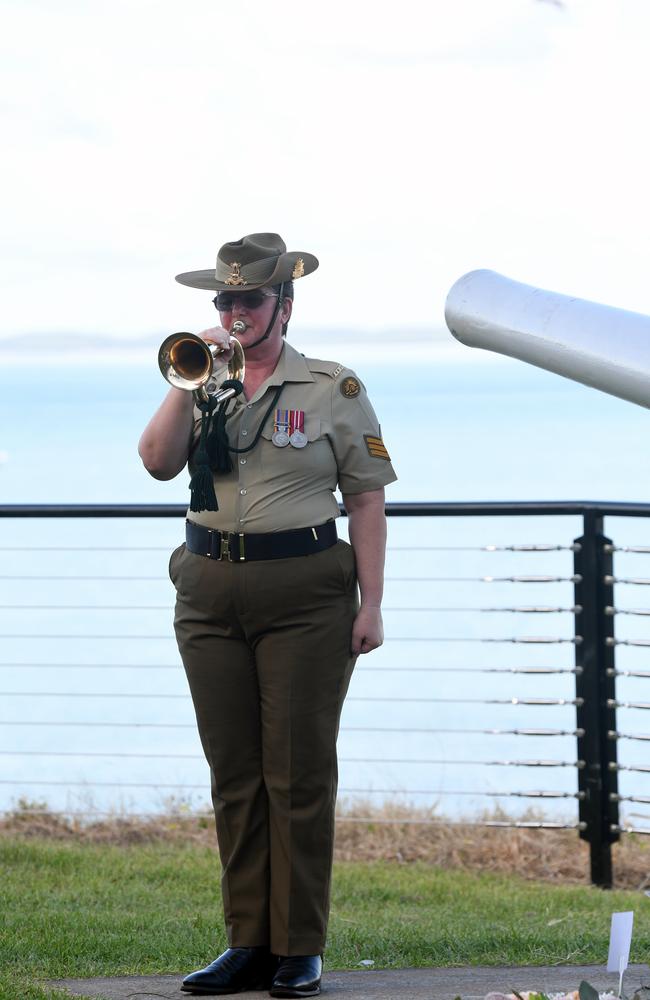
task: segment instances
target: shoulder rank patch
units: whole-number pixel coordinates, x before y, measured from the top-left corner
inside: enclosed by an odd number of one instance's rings
[[[365,434],[364,438],[368,452],[370,456],[390,461],[390,457],[381,437]]]
[[[352,376],[347,376],[342,382],[340,386],[340,391],[345,398],[354,398],[358,396],[361,390],[360,382]]]

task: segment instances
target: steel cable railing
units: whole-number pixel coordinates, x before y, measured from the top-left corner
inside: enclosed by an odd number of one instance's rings
[[[424,667],[401,665],[380,667],[366,666],[356,666],[356,673],[416,672],[421,673],[449,673],[452,669],[454,673],[536,675],[575,675],[581,672],[581,668],[543,667],[444,667],[428,666]],[[22,662],[0,661],[0,668],[41,669],[60,669],[63,664],[67,669],[101,670],[127,669],[131,670],[138,669],[178,670],[178,664],[104,663],[70,663],[62,664],[53,662]],[[644,674],[617,671],[612,675],[645,676]]]
[[[632,754],[636,745],[650,741],[650,733],[635,731],[635,721],[650,708],[650,702],[641,699],[649,694],[647,681],[650,677],[650,671],[638,668],[637,660],[650,643],[639,631],[643,626],[643,619],[650,615],[650,609],[628,606],[610,601],[604,612],[617,622],[617,635],[608,637],[607,644],[623,662],[611,666],[610,673],[616,679],[617,689],[607,701],[607,706],[614,711],[617,723],[616,728],[608,729],[606,734],[608,742],[620,748],[619,754],[624,760],[617,760],[610,765],[625,787],[610,792],[610,797],[617,803],[650,805],[650,797],[646,794],[639,794],[639,789],[628,785],[634,775],[650,775],[650,767],[628,756],[628,747]],[[637,575],[638,557],[650,555],[650,545],[622,545],[613,543],[606,546],[618,566],[620,561],[633,572],[612,570],[610,584],[623,594],[650,584],[650,578]],[[650,827],[636,823],[632,824],[621,819],[610,826],[614,833],[629,833],[650,834]],[[628,810],[625,819],[649,821],[650,815],[633,813]]]
[[[635,690],[616,693],[614,684],[643,683],[650,673],[613,660],[616,648],[629,655],[649,645],[650,639],[636,630],[615,637],[615,620],[641,626],[649,611],[613,601],[613,587],[645,586],[650,580],[635,573],[614,573],[613,560],[650,554],[650,545],[616,545],[602,535],[602,516],[648,518],[650,505],[552,504],[391,504],[387,512],[406,528],[413,517],[426,517],[429,531],[436,517],[582,516],[584,536],[569,541],[531,542],[502,538],[490,544],[474,544],[464,525],[462,545],[422,543],[410,544],[407,530],[390,546],[387,577],[387,643],[372,665],[358,665],[341,727],[342,795],[436,800],[578,801],[577,823],[556,816],[479,819],[490,826],[576,828],[592,847],[592,879],[607,885],[607,850],[620,832],[643,830],[618,819],[618,804],[649,803],[641,788],[617,789],[617,777],[647,775],[650,768],[617,758],[616,747],[650,739],[630,726],[616,726],[616,714],[640,712],[650,707]],[[33,520],[27,542],[13,531],[10,545],[0,544],[0,560],[21,553],[20,573],[3,572],[0,578],[10,588],[0,604],[7,650],[0,666],[0,698],[12,710],[5,731],[26,734],[17,748],[0,747],[2,760],[44,760],[36,779],[0,778],[0,787],[205,792],[207,786],[190,775],[134,773],[112,781],[119,760],[128,760],[133,768],[155,763],[201,765],[201,752],[144,752],[136,744],[111,751],[97,744],[100,734],[152,732],[195,735],[188,693],[168,688],[180,664],[164,662],[173,645],[169,600],[157,602],[152,586],[169,586],[165,574],[156,570],[175,545],[119,542],[123,532],[110,533],[102,520],[102,545],[84,544],[83,530],[68,540],[58,526],[56,546],[34,540]],[[180,507],[0,507],[2,515],[14,519],[65,518],[174,518],[184,513]],[[126,691],[93,684],[27,687],[25,670],[35,682],[40,672],[73,671],[76,678],[129,677]],[[556,776],[575,774],[578,788],[563,785],[542,789],[515,778],[545,769]],[[527,760],[512,751],[520,738],[556,741],[559,753],[544,758],[535,747]],[[93,761],[92,779],[73,771],[59,779],[46,762]],[[34,745],[41,733],[67,731],[82,738],[82,746]],[[548,726],[530,725],[529,713],[553,713],[575,711],[575,726],[553,716]],[[527,602],[507,597],[503,587],[545,588]],[[187,707],[187,721],[167,721],[161,708],[167,703]],[[131,719],[128,707],[160,705],[157,718]],[[112,813],[108,808],[76,809],[66,802],[61,813],[89,817]],[[21,698],[32,713],[35,690],[49,714],[33,719],[20,708]],[[572,622],[535,635],[534,619],[561,622],[570,614]],[[535,564],[511,566],[477,566],[476,560],[535,560]],[[471,774],[493,770],[507,779],[471,785]],[[594,764],[609,777],[599,797],[590,781]],[[507,674],[518,678],[519,691],[491,691],[486,685],[503,685]],[[161,673],[153,691],[140,688],[136,677]],[[99,701],[101,718],[79,718],[80,710]],[[488,757],[479,737],[502,744]],[[509,723],[503,712],[525,713],[521,725]],[[464,782],[447,785],[445,774],[450,766]],[[522,621],[522,629],[498,626],[508,616]],[[602,693],[594,695],[594,648]],[[119,572],[126,558],[139,560],[132,573]],[[367,740],[377,737],[386,756],[374,754]],[[419,588],[416,605],[403,603],[414,584]],[[450,600],[450,585],[465,588],[460,601]],[[485,602],[478,591],[488,585],[497,597]],[[571,646],[575,665],[557,657]],[[414,575],[416,552],[422,554],[422,573]],[[578,754],[566,753],[566,740],[577,742]],[[431,715],[443,713],[445,725],[432,725]],[[371,710],[374,725],[358,724]],[[405,822],[374,815],[372,822]],[[404,692],[405,676],[418,690]],[[461,677],[474,676],[470,693]],[[447,652],[441,665],[437,651],[444,644]],[[100,625],[109,614],[114,631]],[[29,559],[38,559],[38,570],[29,571]],[[494,715],[487,727],[483,719],[489,709]],[[435,769],[424,783],[416,776]],[[37,804],[25,804],[25,811],[38,812]],[[104,662],[96,662],[95,650],[104,652]],[[441,822],[434,815],[416,822]],[[510,648],[522,655],[511,663]],[[576,690],[565,689],[569,674]],[[112,717],[111,704],[124,706]],[[35,652],[48,642],[46,656]],[[97,558],[107,569],[97,573]],[[55,584],[57,599],[46,589]]]

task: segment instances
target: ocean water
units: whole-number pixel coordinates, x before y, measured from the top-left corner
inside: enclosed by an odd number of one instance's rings
[[[575,820],[575,741],[571,735],[548,737],[487,736],[482,730],[541,727],[573,732],[576,712],[571,704],[545,707],[494,703],[514,698],[573,698],[573,674],[525,675],[502,671],[532,666],[566,670],[573,666],[572,565],[571,541],[582,533],[579,518],[390,519],[385,606],[386,645],[359,661],[345,708],[339,747],[341,797],[377,803],[395,798],[457,817],[500,806],[514,815],[540,803],[547,815]],[[0,524],[0,729],[0,809],[22,798],[72,810],[121,808],[144,813],[173,803],[190,807],[208,802],[207,771],[193,725],[193,712],[171,630],[172,589],[166,574],[169,551],[182,540],[182,520],[3,520]],[[646,502],[650,497],[647,451],[649,411],[519,363],[478,354],[460,362],[443,351],[380,363],[353,359],[377,410],[400,481],[387,489],[388,501],[591,499]],[[0,484],[3,503],[187,502],[187,476],[162,484],[146,475],[136,453],[138,436],[166,390],[154,363],[47,364],[26,376],[15,363],[0,367]],[[611,518],[606,527],[618,545],[650,545],[650,519]],[[650,554],[616,553],[616,573],[625,577],[650,578]],[[650,606],[650,588],[621,584],[615,600],[622,611]],[[650,680],[619,677],[619,698],[650,703]],[[650,639],[647,616],[620,615],[616,636]],[[618,729],[632,735],[650,730],[645,709],[623,709]],[[479,579],[526,573],[559,575],[555,584],[483,583]],[[644,648],[619,647],[620,669],[650,670]],[[629,795],[649,795],[648,778],[624,771],[620,790]],[[644,743],[622,739],[619,759],[631,765],[644,762]],[[541,802],[499,793],[552,790],[568,797]],[[547,552],[501,551],[500,546],[545,542],[563,547]],[[557,767],[505,767],[496,761],[555,759]],[[641,805],[629,803],[625,814],[641,825],[650,825]],[[563,611],[536,613],[502,609],[546,605]],[[554,638],[553,643],[521,644],[510,640],[527,636]]]

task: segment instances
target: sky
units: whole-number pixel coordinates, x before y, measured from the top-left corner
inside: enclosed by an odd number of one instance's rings
[[[647,134],[649,2],[642,0],[334,0],[288,4],[251,0],[0,0],[0,117],[5,150],[1,158],[0,338],[68,333],[135,339],[180,329],[200,330],[216,322],[210,293],[181,286],[172,279],[177,272],[213,267],[220,244],[255,231],[280,231],[289,249],[313,252],[322,262],[318,271],[297,284],[294,317],[305,330],[411,331],[442,328],[445,295],[458,276],[483,266],[528,283],[650,314],[648,261],[650,149]]]

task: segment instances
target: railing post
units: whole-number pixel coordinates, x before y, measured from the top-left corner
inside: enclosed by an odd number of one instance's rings
[[[617,798],[616,741],[608,735],[616,730],[614,646],[606,640],[614,637],[614,617],[605,609],[613,606],[613,556],[604,548],[612,543],[603,535],[603,515],[585,511],[583,535],[575,541],[579,548],[574,554],[575,588],[575,604],[582,609],[576,617],[576,634],[582,637],[575,645],[577,716],[577,729],[584,734],[577,737],[578,760],[584,762],[578,772],[578,786],[582,796],[579,806],[579,819],[587,825],[579,835],[590,843],[591,882],[603,888],[611,888],[613,878],[611,844],[618,839],[618,803]]]

